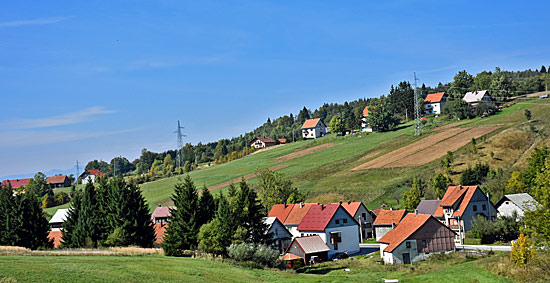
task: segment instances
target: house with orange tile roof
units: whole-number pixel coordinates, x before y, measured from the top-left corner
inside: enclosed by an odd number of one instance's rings
[[[363,108],[362,116],[363,116],[361,120],[362,121],[361,126],[361,131],[364,132],[372,132],[373,130],[367,122],[367,118],[369,115],[369,107],[371,106],[365,106],[364,110]]]
[[[450,228],[457,233],[456,243],[462,243],[466,232],[472,229],[472,221],[475,217],[480,216],[484,217],[490,220],[495,220],[497,216],[497,211],[486,195],[481,190],[478,186],[449,186],[439,205],[433,215],[435,217]]]
[[[310,119],[306,120],[301,128],[302,132],[302,135],[304,139],[311,138],[318,138],[323,136],[328,133],[327,127],[326,126],[320,118],[315,118],[317,119]]]
[[[48,183],[51,187],[56,188],[70,187],[71,185],[71,183],[67,175],[56,175],[58,176],[53,176],[47,177],[47,185]]]
[[[403,209],[404,210],[395,210],[389,209],[391,210],[381,210],[373,223],[375,234],[376,240],[379,241],[384,235],[398,226],[401,221],[405,216],[407,214],[407,210]]]
[[[297,229],[300,224],[310,209],[314,206],[320,206],[316,203],[300,203],[298,204],[294,204],[283,222],[284,225],[292,235],[294,237],[298,237],[302,235]],[[276,217],[278,216],[273,215]],[[270,216],[272,215],[267,215]]]
[[[324,205],[313,205],[309,210],[297,228],[301,236],[309,236],[318,235],[326,244],[330,249],[328,254],[329,258],[338,253],[343,253],[352,254],[360,251],[359,244],[358,222],[347,211],[343,206],[338,203],[333,203]]]
[[[353,202],[347,201],[349,202],[340,202],[340,205],[358,222],[359,226],[359,231],[360,241],[362,242],[367,239],[372,238],[374,234],[373,221],[373,217],[371,212],[366,208],[362,202]]]
[[[454,240],[456,233],[448,227],[429,214],[424,214],[410,213],[405,216],[396,228],[390,231],[379,240],[380,244],[380,255],[386,264],[409,264],[416,261],[425,260],[430,254],[437,253],[452,252],[456,249]]]
[[[437,114],[437,115],[442,114],[442,111],[447,99],[447,95],[446,92],[440,92],[438,93],[434,93],[428,94],[424,101],[424,103],[426,115]]]

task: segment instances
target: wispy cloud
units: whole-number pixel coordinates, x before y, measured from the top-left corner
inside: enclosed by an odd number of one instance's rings
[[[27,20],[20,20],[12,21],[0,22],[0,28],[15,27],[27,26],[38,25],[43,25],[56,23],[72,18],[70,17],[51,17],[47,18],[39,18]]]
[[[115,111],[105,109],[105,107],[99,106],[88,108],[81,111],[56,116],[40,118],[28,119],[19,119],[4,123],[1,125],[7,128],[18,129],[34,129],[51,127],[68,125],[80,123],[92,120],[94,116],[105,114],[109,114],[115,112]]]
[[[89,131],[81,132],[59,131],[21,131],[5,132],[1,133],[2,137],[0,140],[0,147],[11,147],[32,146],[36,146],[81,140],[128,133],[140,130],[142,128],[133,128],[135,129],[130,129],[107,131]]]

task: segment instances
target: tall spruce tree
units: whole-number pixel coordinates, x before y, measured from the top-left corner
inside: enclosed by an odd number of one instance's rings
[[[10,183],[7,187],[0,184],[0,245],[4,245],[11,246],[15,245],[18,241],[18,237],[17,230],[18,222],[17,211],[15,210],[16,204],[16,199],[13,194],[13,190]]]
[[[177,209],[170,210],[171,214],[171,221],[167,229],[163,247],[166,255],[171,256],[182,256],[184,250],[194,249],[197,245],[197,235],[200,228],[198,224],[197,212],[198,210],[198,195],[197,190],[192,180],[189,175],[186,175],[182,183],[175,184],[175,192],[171,198]]]
[[[76,228],[78,224],[82,200],[82,194],[79,190],[73,194],[68,213],[65,222],[63,223],[62,236],[63,241],[62,244],[63,247],[74,248],[84,246],[84,241],[80,241],[79,232]]]
[[[263,242],[267,240],[266,235],[267,226],[263,219],[264,215],[263,214],[264,209],[257,197],[255,191],[250,189],[247,182],[243,178],[239,184],[239,190],[236,199],[236,205],[234,209],[234,215],[236,216],[238,225],[246,230],[243,241],[247,242],[258,243]]]
[[[53,243],[48,238],[50,228],[43,211],[41,207],[41,203],[32,190],[16,196],[17,204],[16,208],[19,219],[19,226],[17,231],[18,237],[17,245],[32,249],[43,248],[49,248],[53,247]]]
[[[202,190],[202,193],[199,201],[199,205],[198,222],[199,227],[207,223],[211,220],[213,219],[216,209],[217,209],[215,200],[212,195],[208,189],[208,188],[204,187]]]

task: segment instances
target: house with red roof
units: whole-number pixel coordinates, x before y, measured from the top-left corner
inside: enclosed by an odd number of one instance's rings
[[[364,132],[372,132],[373,130],[367,122],[367,118],[369,115],[369,107],[371,106],[365,106],[362,113],[363,116],[361,120],[362,121],[361,126],[362,127],[361,131]]]
[[[313,205],[309,210],[297,228],[301,236],[311,236],[318,235],[326,244],[330,249],[328,254],[329,258],[333,255],[342,252],[350,254],[355,253],[360,251],[359,245],[358,222],[338,203],[323,205]]]
[[[277,217],[294,237],[298,237],[302,235],[297,229],[300,224],[305,216],[307,214],[311,207],[319,205],[315,203],[301,203],[297,204],[278,204],[273,206],[268,215],[268,217]]]
[[[71,183],[67,175],[57,175],[57,176],[53,176],[47,177],[47,184],[48,184],[53,188],[57,188],[70,187],[71,185]]]
[[[391,210],[380,210],[373,224],[374,227],[376,240],[379,241],[384,235],[398,226],[401,221],[405,216],[407,214],[407,210],[403,209],[404,210],[395,210],[389,209]]]
[[[442,111],[447,99],[447,95],[446,92],[440,92],[438,93],[434,93],[428,94],[424,101],[424,103],[426,115],[436,114],[438,115],[442,114]]]
[[[255,147],[253,148],[258,149],[269,147],[275,145],[275,140],[272,139],[268,137],[255,137],[251,142],[251,147]]]
[[[340,205],[358,222],[359,226],[359,231],[360,241],[362,242],[367,239],[372,238],[374,234],[373,221],[373,217],[371,212],[360,202],[353,202],[347,201],[349,202],[341,202]]]
[[[486,195],[481,190],[478,186],[449,186],[439,205],[432,216],[438,219],[458,234],[456,241],[461,243],[465,237],[465,233],[472,228],[471,222],[475,217],[480,216],[484,217],[490,220],[495,220],[497,216],[497,211]]]
[[[405,216],[396,228],[388,232],[379,240],[380,244],[380,255],[386,264],[409,264],[416,261],[425,260],[429,255],[434,253],[451,252],[455,250],[455,244],[454,240],[456,233],[451,229],[432,216],[427,214],[422,214],[410,213]]]
[[[1,182],[2,186],[7,186],[11,184],[12,189],[25,188],[31,179],[30,178],[26,178],[24,179],[17,179],[5,180]]]
[[[82,180],[82,184],[86,184],[89,182],[94,183],[98,177],[99,178],[100,178],[104,176],[104,173],[97,169],[87,169],[81,174],[79,178]]]
[[[301,128],[302,132],[302,135],[304,139],[311,138],[318,138],[323,136],[328,133],[327,127],[326,126],[320,118],[315,118],[317,119],[310,119],[306,120]]]
[[[151,215],[151,219],[153,223],[166,223],[170,222],[171,214],[170,209],[175,210],[177,206],[162,206],[159,204],[155,209]]]

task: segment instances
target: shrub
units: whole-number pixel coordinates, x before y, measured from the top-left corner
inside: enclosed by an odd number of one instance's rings
[[[479,163],[473,168],[467,168],[462,174],[460,179],[460,183],[463,185],[476,185],[481,183],[487,175],[490,169],[489,165],[485,164],[481,164]]]
[[[276,265],[279,252],[266,245],[262,244],[246,243],[241,243],[239,244],[232,244],[228,249],[228,256],[233,259],[240,262],[254,262],[263,266],[267,266],[272,267]]]
[[[510,259],[513,263],[517,265],[524,266],[534,257],[534,252],[528,239],[524,234],[520,234],[519,238],[513,243],[512,251],[510,253]]]

